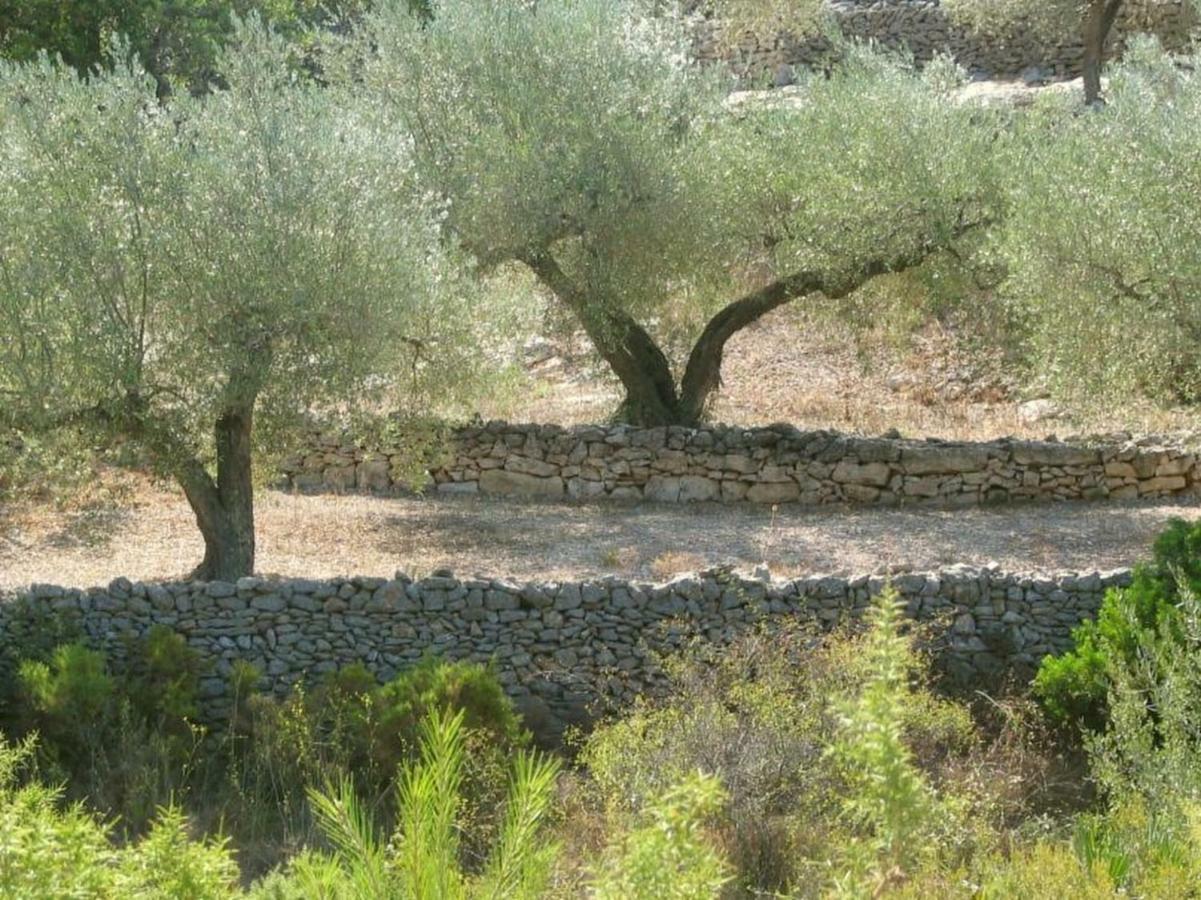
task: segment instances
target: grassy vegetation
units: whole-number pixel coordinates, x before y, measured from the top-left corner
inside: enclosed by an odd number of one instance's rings
[[[258,673],[247,665],[231,673],[239,696],[230,722],[208,730],[195,725],[199,663],[171,631],[153,631],[130,649],[127,675],[79,642],[57,643],[21,662],[5,706],[5,736],[0,755],[0,888],[9,896],[272,897],[1036,897],[1195,897],[1201,872],[1201,604],[1190,584],[1199,529],[1177,524],[1131,588],[1111,594],[1102,638],[1084,627],[1073,652],[1047,662],[1037,683],[1044,707],[1023,696],[963,699],[945,695],[891,591],[876,599],[864,623],[830,634],[801,629],[749,634],[724,652],[698,646],[666,663],[670,688],[577,737],[565,758],[535,751],[494,675],[478,666],[429,660],[382,686],[357,665],[280,698],[257,693]],[[1063,722],[1055,675],[1084,651],[1103,689],[1104,702],[1080,722]],[[1170,619],[1144,623],[1134,613],[1149,591],[1172,592]]]

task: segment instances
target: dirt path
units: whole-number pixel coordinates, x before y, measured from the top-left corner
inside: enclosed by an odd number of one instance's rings
[[[767,565],[777,577],[816,572],[869,572],[892,566],[924,568],[950,564],[995,562],[1012,571],[1054,571],[1120,567],[1139,561],[1169,517],[1201,518],[1198,503],[1088,503],[961,510],[815,510],[754,507],[651,505],[584,505],[473,498],[411,499],[291,496],[268,491],[259,498],[258,516],[260,572],[317,577],[339,574],[389,575],[399,568],[417,576],[443,566],[465,575],[476,573],[517,578],[561,578],[608,573],[658,579],[711,564]],[[121,507],[100,512],[65,514],[41,513],[36,520],[0,519],[0,589],[41,581],[80,586],[105,583],[118,575],[141,580],[180,577],[199,559],[201,546],[190,511],[176,493],[147,488]]]

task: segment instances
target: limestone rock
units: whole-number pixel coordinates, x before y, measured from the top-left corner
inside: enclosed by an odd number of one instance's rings
[[[542,496],[562,496],[565,491],[563,479],[559,477],[543,477],[502,469],[491,469],[481,472],[479,479],[479,489],[485,493]]]

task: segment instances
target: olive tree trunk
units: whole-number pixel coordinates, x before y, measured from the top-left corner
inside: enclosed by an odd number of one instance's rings
[[[1086,10],[1083,32],[1084,55],[1083,62],[1083,84],[1086,104],[1093,104],[1101,100],[1101,72],[1104,61],[1105,48],[1114,23],[1122,5],[1122,0],[1091,0]]]
[[[192,576],[201,580],[233,581],[254,572],[255,548],[251,439],[253,414],[251,406],[225,411],[215,423],[214,434],[217,455],[216,478],[212,477],[197,460],[190,459],[179,464],[177,475],[194,513],[205,544],[204,558]]]

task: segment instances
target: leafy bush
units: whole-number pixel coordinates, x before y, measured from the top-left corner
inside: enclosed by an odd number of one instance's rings
[[[181,637],[163,627],[150,630],[145,640],[130,642],[129,669],[140,674],[111,675],[103,655],[78,642],[60,645],[48,653],[46,659],[24,659],[18,667],[15,724],[21,731],[38,733],[38,758],[48,775],[66,782],[71,797],[85,797],[104,814],[118,817],[120,830],[126,835],[141,833],[156,816],[159,806],[179,798],[202,735],[189,719],[196,714],[198,658]]]
[[[1069,97],[1045,98],[1032,113],[1021,116],[1008,163],[1010,204],[1000,229],[999,258],[1008,274],[1002,290],[1030,326],[1029,352],[1034,369],[1054,389],[1082,405],[1099,406],[1133,398],[1171,403],[1196,403],[1201,396],[1201,355],[1197,338],[1201,324],[1201,308],[1194,301],[1201,273],[1201,249],[1193,239],[1201,222],[1195,198],[1196,170],[1195,149],[1201,139],[1201,68],[1196,57],[1175,60],[1147,38],[1132,40],[1122,63],[1113,69],[1105,108],[1082,115]]]
[[[373,754],[386,769],[392,770],[418,746],[423,724],[432,712],[462,711],[465,731],[487,745],[507,754],[527,744],[529,739],[510,700],[493,672],[482,666],[464,661],[449,662],[430,657],[399,674],[391,681],[368,694],[367,710]],[[344,676],[340,690],[347,690]]]
[[[136,649],[135,659],[139,672],[130,678],[129,695],[137,710],[151,722],[175,731],[198,716],[199,710],[199,680],[206,667],[198,651],[190,647],[183,636],[162,625],[156,625],[150,628]]]
[[[26,721],[44,736],[47,746],[58,756],[70,761],[87,755],[95,744],[102,740],[114,717],[116,698],[116,683],[107,672],[104,656],[79,642],[56,647],[48,661],[24,660],[19,667],[18,676]]]
[[[462,851],[464,861],[478,861],[502,830],[506,788],[514,752],[526,748],[529,740],[512,705],[494,674],[485,667],[465,662],[446,662],[430,657],[382,686],[364,665],[355,662],[328,674],[311,689],[298,684],[284,700],[257,693],[258,671],[244,665],[235,674],[236,705],[228,749],[231,779],[244,811],[237,825],[248,834],[259,835],[287,832],[292,840],[303,842],[314,834],[306,789],[352,776],[357,797],[385,819],[397,813],[395,786],[398,773],[419,757],[423,722],[433,713],[463,713],[463,738],[469,749],[463,764],[463,785],[459,814],[464,827]]]
[[[1162,634],[1167,641],[1182,641],[1179,608],[1181,584],[1194,591],[1201,589],[1201,523],[1191,524],[1177,518],[1158,538],[1153,545],[1153,562],[1137,567],[1130,588],[1108,591],[1095,620],[1086,620],[1072,631],[1073,648],[1061,655],[1045,658],[1034,681],[1034,689],[1054,719],[1068,723],[1081,723],[1093,731],[1104,727],[1114,667],[1134,665],[1140,646]]]
[[[824,820],[836,806],[837,779],[822,754],[834,727],[827,700],[841,676],[842,645],[820,646],[809,632],[797,631],[781,635],[753,632],[719,654],[701,644],[664,663],[672,682],[669,692],[660,699],[642,701],[621,717],[597,727],[581,747],[580,759],[600,804],[619,821],[644,809],[699,770],[719,778],[729,798],[712,824],[741,883],[762,890],[782,890],[793,880],[798,852],[793,819]]]
[[[100,898],[149,897],[185,897],[208,900],[235,896],[238,871],[223,841],[194,842],[188,838],[185,819],[179,809],[161,809],[149,835],[143,841],[117,848],[109,840],[109,829],[78,805],[63,807],[60,791],[35,782],[19,784],[20,769],[30,764],[36,746],[31,739],[15,746],[0,738],[0,895],[12,897],[62,896]]]
[[[718,897],[730,876],[726,863],[705,838],[702,828],[703,822],[719,810],[726,798],[717,778],[697,773],[685,779],[651,803],[643,815],[644,823],[624,835],[608,849],[593,885],[593,895],[600,900],[701,900]]]
[[[697,770],[718,776],[729,797],[711,827],[732,865],[738,889],[754,892],[786,890],[800,881],[817,885],[827,877],[829,861],[852,836],[845,827],[844,798],[856,789],[852,768],[827,752],[841,734],[840,715],[830,698],[858,695],[878,678],[871,634],[851,630],[820,636],[802,628],[747,633],[728,648],[699,644],[664,662],[672,684],[664,697],[642,701],[621,718],[598,726],[582,746],[580,757],[598,804],[617,817],[632,815]],[[899,734],[934,781],[941,784],[944,769],[956,781],[975,763],[980,744],[968,709],[934,694],[927,681],[928,671],[909,637],[896,636],[897,661],[906,690],[904,703],[897,709]],[[993,788],[981,777],[973,783],[975,812],[992,802],[986,793]]]
[[[1079,900],[1111,900],[1119,895],[1104,868],[1084,866],[1070,846],[1062,843],[1039,842],[1029,847],[1023,847],[1007,858],[1000,856],[988,862],[980,895],[987,900],[1007,900],[1020,897],[1029,900],[1059,900],[1069,897]]]

